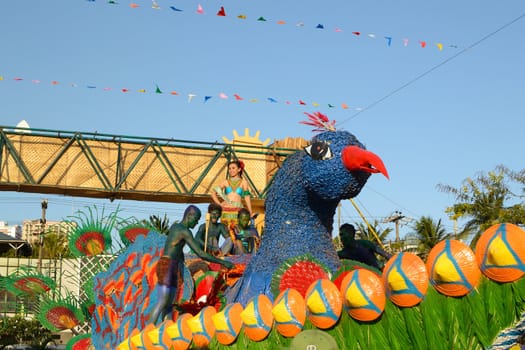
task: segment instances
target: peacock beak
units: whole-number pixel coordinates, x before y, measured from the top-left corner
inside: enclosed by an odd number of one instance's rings
[[[380,157],[375,154],[371,152],[356,146],[348,146],[343,149],[342,154],[342,159],[343,163],[348,170],[353,171],[358,171],[356,170],[365,171],[371,173],[382,173],[388,180],[389,178],[388,173]]]

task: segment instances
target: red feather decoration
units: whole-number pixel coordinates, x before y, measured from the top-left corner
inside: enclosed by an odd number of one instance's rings
[[[314,112],[313,114],[306,112],[305,113],[308,117],[309,121],[302,121],[299,123],[307,125],[314,126],[313,132],[334,131],[336,130],[335,125],[336,121],[334,120],[330,121],[327,116],[319,112]]]

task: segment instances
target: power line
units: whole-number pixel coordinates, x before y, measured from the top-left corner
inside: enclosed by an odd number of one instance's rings
[[[382,97],[365,107],[361,109],[349,117],[338,124],[338,126],[343,124],[352,119],[353,119],[364,112],[374,107],[390,97],[424,77],[440,67],[444,65],[473,48],[494,35],[503,30],[525,17],[525,12],[519,16],[478,40],[464,49],[427,70],[389,93]]]

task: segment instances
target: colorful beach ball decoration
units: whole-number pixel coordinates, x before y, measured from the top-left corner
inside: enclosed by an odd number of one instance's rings
[[[379,276],[381,276],[381,271],[369,265],[353,260],[342,259],[341,262],[341,267],[337,270],[332,279],[335,285],[340,289],[342,282],[346,275],[352,271],[359,269],[366,269],[376,273]]]
[[[494,225],[487,229],[481,236],[476,244],[475,253],[478,264],[483,274],[492,280],[503,283],[516,281],[522,277],[525,273],[525,231],[516,225],[508,223],[503,223]]]
[[[165,331],[163,335],[163,340],[165,345],[169,348],[180,350],[184,350],[188,349],[192,340],[192,331],[188,322],[193,316],[188,313],[184,313],[178,317],[176,321],[174,321],[166,326]]]
[[[212,320],[212,316],[216,314],[216,309],[211,306],[207,306],[202,309],[198,314],[188,320],[187,322],[192,332],[193,338],[193,342],[196,347],[207,347],[210,343],[215,334],[215,327]]]
[[[151,346],[145,346],[146,349],[151,349],[153,350],[162,349],[161,335],[160,330],[161,332],[160,326],[152,329],[145,333],[145,335],[149,340],[149,344],[147,344]]]
[[[148,333],[156,328],[154,324],[149,324],[139,333],[131,337],[131,342],[139,349],[147,349],[145,350],[153,349],[153,345],[148,335]]]
[[[412,307],[420,303],[426,294],[428,287],[428,273],[425,264],[422,259],[412,253],[404,252],[395,255],[388,261],[383,270],[383,274],[382,278],[386,293],[390,300],[395,304],[401,307]]]
[[[215,327],[216,331],[215,336],[218,342],[223,345],[229,345],[233,343],[236,339],[239,334],[242,327],[242,323],[241,313],[244,309],[240,303],[235,303],[233,304],[229,304],[221,311],[212,316],[212,321]]]
[[[131,339],[135,336],[140,333],[140,330],[136,329],[138,328],[135,328],[128,334],[130,334],[128,338],[126,338],[123,342],[118,345],[117,350],[137,350],[137,346],[135,345],[134,344]]]
[[[261,294],[251,298],[244,309],[241,313],[241,317],[243,321],[245,334],[251,341],[261,341],[269,334],[272,329],[274,318],[273,320],[272,310],[273,306],[271,300],[265,295]]]
[[[169,335],[168,336],[167,328],[173,325],[175,321],[168,319],[163,322],[157,327],[157,332],[153,332],[148,333],[153,344],[160,346],[158,349],[170,349],[171,339]]]
[[[319,279],[311,284],[306,293],[305,299],[308,312],[308,318],[315,327],[322,329],[327,329],[335,325],[338,321],[341,315],[342,311],[343,302],[341,293],[334,283],[328,279]]]
[[[166,350],[170,348],[166,345],[171,343],[171,340],[168,335],[166,330],[168,326],[172,326],[173,322],[170,318],[162,323],[157,327],[148,332],[147,334],[153,346],[153,350]]]
[[[359,269],[351,272],[345,277],[341,285],[341,290],[348,313],[354,319],[365,322],[373,321],[380,317],[384,310],[386,303],[386,296],[382,281],[374,272],[364,269]]]
[[[304,298],[297,290],[289,288],[281,292],[273,303],[272,314],[274,318],[277,331],[285,337],[293,337],[302,331],[306,318],[306,304]]]
[[[481,272],[478,265],[473,251],[464,243],[460,241],[448,239],[440,242],[432,248],[428,255],[426,265],[429,276],[430,282],[438,292],[444,295],[458,297],[466,295],[478,285],[481,276]]]

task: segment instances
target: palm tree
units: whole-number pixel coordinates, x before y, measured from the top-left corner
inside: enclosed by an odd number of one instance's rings
[[[430,251],[436,244],[445,239],[451,238],[453,236],[447,233],[441,222],[440,218],[437,223],[430,217],[424,216],[415,222],[414,227],[415,233],[420,242],[418,249],[421,258],[425,259]]]
[[[155,215],[150,215],[149,217],[149,221],[144,219],[144,223],[147,224],[153,228],[160,233],[167,234],[168,234],[170,226],[169,219],[165,213],[162,219],[159,216]]]
[[[42,256],[45,259],[56,259],[72,257],[73,256],[69,248],[68,242],[68,238],[67,234],[55,232],[54,227],[48,231],[44,233],[43,239]],[[38,257],[39,253],[40,246],[40,242],[36,242],[32,253],[34,257]]]
[[[480,173],[474,178],[468,178],[463,181],[460,187],[453,187],[449,185],[440,184],[437,186],[440,191],[454,195],[456,199],[456,203],[445,211],[455,220],[465,217],[467,220],[458,237],[474,236],[470,244],[474,247],[479,237],[486,229],[495,224],[502,223],[525,224],[525,205],[523,202],[523,195],[518,195],[512,192],[509,182],[514,181],[522,184],[525,183],[525,170],[518,172],[514,172],[501,165],[493,171],[486,173]],[[511,206],[507,203],[512,200],[519,201]]]
[[[372,241],[378,243],[383,243],[387,241],[388,235],[392,232],[393,228],[386,228],[384,229],[380,227],[380,223],[375,219],[369,226],[365,223],[361,222],[355,223],[356,231],[359,231],[361,238]]]
[[[72,257],[72,253],[70,252],[68,244],[68,239],[67,235],[63,234],[59,234],[51,232],[44,236],[43,256],[46,258],[53,259],[69,257]]]

